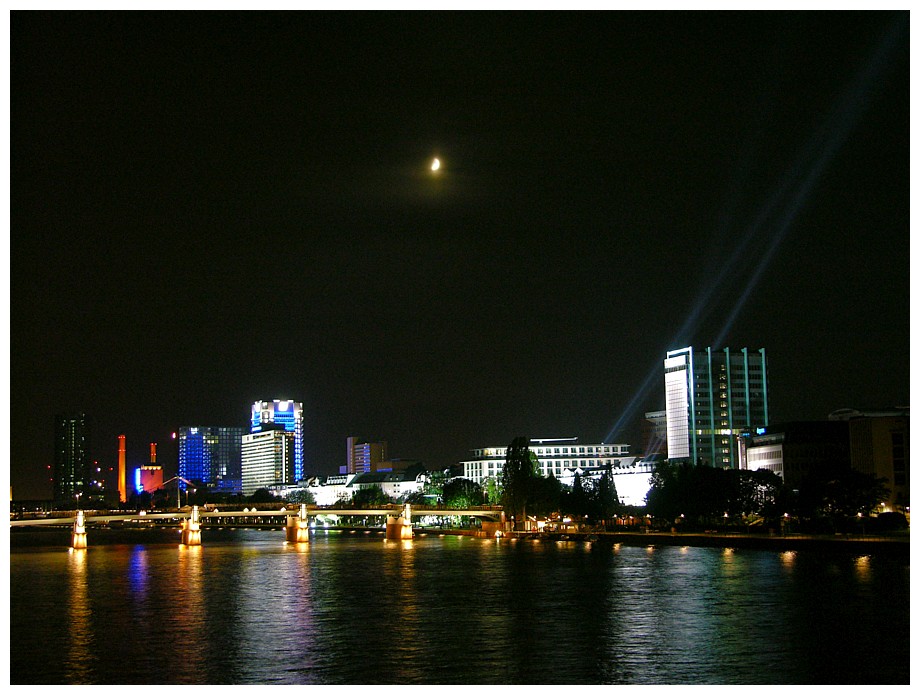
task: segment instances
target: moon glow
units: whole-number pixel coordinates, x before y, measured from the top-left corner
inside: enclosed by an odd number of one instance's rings
[[[441,164],[439,159],[438,158],[434,158],[431,164],[431,171],[438,171],[440,168]]]

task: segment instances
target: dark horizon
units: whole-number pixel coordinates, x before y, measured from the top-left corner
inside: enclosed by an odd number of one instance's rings
[[[174,463],[170,436],[180,425],[244,426],[253,400],[284,398],[304,402],[306,462],[325,474],[338,471],[349,435],[389,442],[389,455],[447,468],[478,446],[505,446],[516,436],[623,442],[640,454],[643,412],[662,409],[664,352],[686,346],[767,349],[773,422],[822,419],[837,408],[882,409],[909,405],[909,16],[908,12],[302,13],[10,13],[11,367],[11,420],[11,486],[17,500],[48,497],[54,413],[79,410],[91,418],[93,456],[104,466],[115,462],[118,434],[126,434],[129,466],[143,463],[151,441]]]

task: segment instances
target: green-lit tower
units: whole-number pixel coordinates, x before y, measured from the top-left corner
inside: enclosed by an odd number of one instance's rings
[[[79,501],[89,491],[89,479],[91,474],[90,433],[87,418],[84,413],[70,413],[55,415],[54,432],[54,457],[52,483],[52,493],[54,504],[64,504]]]
[[[738,351],[686,347],[668,352],[664,362],[668,449],[668,457],[672,460],[689,460],[696,464],[737,468],[739,458],[735,439],[742,431],[769,425],[768,381],[766,351],[762,348],[754,352],[744,348]]]

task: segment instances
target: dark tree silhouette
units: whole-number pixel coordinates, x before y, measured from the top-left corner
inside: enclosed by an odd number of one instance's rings
[[[522,524],[526,517],[526,511],[529,498],[533,493],[534,480],[538,477],[534,463],[534,459],[529,449],[529,440],[525,437],[518,437],[513,440],[507,451],[506,460],[501,474],[502,502],[507,514],[515,519],[516,525]]]
[[[442,494],[443,504],[448,507],[461,508],[483,504],[483,494],[481,486],[473,481],[463,478],[455,478],[443,485],[443,490]]]
[[[256,503],[276,502],[279,501],[267,488],[259,488],[253,492],[253,494],[249,496],[249,502]]]
[[[385,494],[379,485],[374,485],[369,487],[360,489],[353,494],[351,501],[352,507],[359,508],[365,506],[377,506],[391,504],[393,501],[389,496]]]
[[[305,504],[312,505],[316,503],[315,497],[312,492],[306,489],[296,489],[287,494],[285,498],[287,502],[298,504]]]

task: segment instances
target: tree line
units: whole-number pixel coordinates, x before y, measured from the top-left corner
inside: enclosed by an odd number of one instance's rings
[[[343,506],[362,507],[405,502],[418,505],[438,504],[453,509],[489,504],[502,504],[507,516],[519,529],[528,517],[549,517],[557,513],[595,524],[625,512],[648,514],[658,526],[690,529],[745,524],[758,524],[777,529],[794,525],[803,531],[821,532],[857,530],[855,523],[865,530],[869,515],[889,495],[884,479],[850,470],[806,476],[793,487],[772,471],[727,469],[665,461],[659,462],[652,476],[645,509],[625,508],[619,503],[614,477],[608,468],[598,479],[586,478],[576,473],[571,486],[564,485],[552,475],[543,477],[536,454],[530,450],[527,437],[517,437],[510,443],[500,477],[486,479],[482,485],[461,476],[458,469],[429,473],[424,489],[396,498],[389,497],[379,485],[358,489]],[[190,503],[199,505],[210,501],[263,503],[280,501],[265,488],[250,495],[220,495],[200,489],[191,494]],[[171,500],[165,490],[141,494],[129,501],[129,506],[166,506]],[[307,489],[289,492],[284,502],[314,504],[316,500]]]
[[[500,499],[508,518],[514,520],[517,528],[530,516],[547,517],[554,513],[565,514],[595,522],[611,518],[621,510],[613,476],[608,468],[598,480],[584,479],[576,472],[571,486],[566,486],[553,476],[544,477],[540,472],[539,461],[534,453],[529,450],[529,440],[525,437],[518,437],[513,440],[507,451],[506,458],[500,477]]]
[[[758,522],[775,529],[793,524],[801,531],[821,532],[857,530],[855,525],[862,524],[889,494],[885,479],[848,469],[807,475],[793,486],[771,471],[727,469],[664,461],[657,464],[646,499],[648,513],[666,525],[694,528]]]

